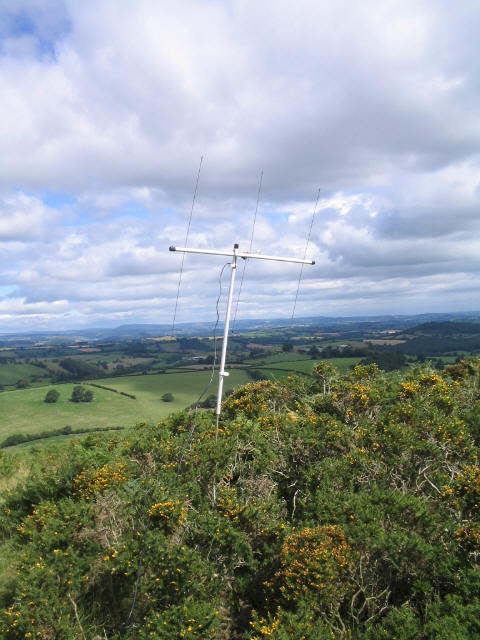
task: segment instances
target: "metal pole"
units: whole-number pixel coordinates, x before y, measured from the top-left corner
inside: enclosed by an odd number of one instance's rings
[[[256,259],[278,261],[314,265],[316,261],[296,258],[247,253],[249,252],[239,252],[239,245],[235,243],[233,251],[201,249],[170,246],[169,250],[173,252],[177,251],[201,254],[228,256],[232,257],[231,268],[231,274],[223,339],[222,348],[216,409],[217,421],[217,429],[220,412],[223,388],[223,379],[230,374],[225,371],[226,354],[228,338],[234,284],[237,262],[237,258],[250,259]]]
[[[216,415],[219,416],[221,412],[221,407],[224,377],[230,375],[225,370],[226,355],[229,329],[234,283],[236,271],[237,257],[239,244],[234,244],[233,256],[231,264],[231,274],[229,290],[225,323],[222,345],[221,359],[219,373],[219,380],[217,396]]]

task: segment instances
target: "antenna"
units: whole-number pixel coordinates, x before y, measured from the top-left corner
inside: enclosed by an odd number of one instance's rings
[[[197,195],[199,180],[202,167],[203,159],[203,154],[200,159],[192,202],[188,224],[185,239],[185,245],[188,241],[188,238],[194,209]],[[173,320],[172,327],[172,337],[175,337],[175,327],[178,303],[179,301],[180,289],[184,266],[185,254],[183,254],[179,276]]]
[[[320,196],[321,188],[319,188],[317,193],[317,197],[309,229],[307,236],[304,254],[305,259],[307,252],[314,221],[317,210],[319,200]],[[291,328],[293,328],[294,317],[299,293],[300,285],[303,273],[303,263],[300,269],[300,271],[294,302],[291,319]]]
[[[230,319],[232,302],[234,285],[237,263],[237,258],[248,259],[259,259],[312,265],[316,263],[310,260],[286,257],[274,256],[244,252],[239,252],[239,244],[234,244],[233,251],[212,250],[170,246],[169,250],[187,253],[191,253],[211,255],[228,256],[232,258],[231,265],[231,273],[223,339],[217,396],[216,412],[218,425],[218,417],[221,412],[221,407],[224,377],[230,375],[225,369],[227,347]]]
[[[260,180],[257,195],[257,199],[250,240],[249,247],[249,252],[253,251],[252,250],[253,241],[257,216],[259,203],[262,184],[263,178],[263,169],[260,175]],[[245,259],[243,266],[240,284],[235,308],[235,312],[232,327],[232,335],[233,335],[235,327],[236,320],[242,289],[246,268],[247,262]]]

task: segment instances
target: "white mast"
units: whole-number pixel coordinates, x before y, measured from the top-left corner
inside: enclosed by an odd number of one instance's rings
[[[225,323],[220,366],[219,373],[219,381],[217,394],[216,415],[220,416],[224,377],[229,375],[225,368],[227,346],[233,293],[237,262],[237,258],[250,259],[258,259],[279,261],[314,265],[314,261],[296,258],[272,256],[238,251],[239,245],[235,244],[232,251],[210,250],[171,246],[168,250],[189,253],[228,256],[232,257],[230,282]]]

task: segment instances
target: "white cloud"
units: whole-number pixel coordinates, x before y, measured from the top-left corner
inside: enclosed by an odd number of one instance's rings
[[[303,255],[317,189],[323,187],[309,249],[318,264],[304,271],[298,313],[353,313],[442,309],[478,306],[479,259],[480,139],[478,4],[470,0],[457,4],[388,0],[379,2],[244,0],[162,3],[152,0],[138,2],[45,0],[2,4],[0,59],[0,278],[0,301],[18,319],[23,304],[30,323],[96,324],[120,318],[166,321],[173,308],[179,257],[168,253],[167,246],[184,242],[199,157],[205,155],[189,244],[205,247],[248,247],[261,168],[264,176],[253,248],[267,253]],[[287,314],[298,273],[289,265],[249,263],[242,314]],[[220,260],[187,257],[179,318],[212,317]],[[18,326],[5,310],[0,328]]]
[[[37,198],[29,196],[24,193],[14,193],[8,196],[0,197],[0,243],[5,242],[22,242],[47,235],[58,222],[59,218],[58,212],[52,209],[47,207]]]

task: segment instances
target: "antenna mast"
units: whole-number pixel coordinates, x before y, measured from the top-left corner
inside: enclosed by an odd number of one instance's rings
[[[233,293],[237,262],[237,258],[248,259],[257,259],[296,263],[313,265],[316,262],[310,260],[286,257],[272,256],[260,254],[255,254],[247,252],[239,252],[239,244],[234,244],[233,251],[211,250],[171,246],[168,250],[186,253],[193,253],[211,255],[229,256],[233,259],[230,264],[231,268],[230,282],[225,323],[220,366],[219,373],[219,379],[217,395],[216,413],[217,419],[221,412],[221,406],[224,380],[229,374],[225,369],[227,346]]]

